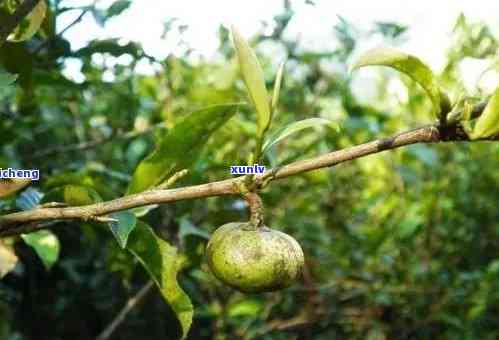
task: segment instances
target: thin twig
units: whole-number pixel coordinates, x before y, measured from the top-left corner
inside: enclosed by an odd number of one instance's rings
[[[7,38],[15,29],[21,22],[36,6],[41,0],[26,0],[21,4],[20,4],[14,13],[5,19],[0,27],[0,47],[5,42]]]
[[[89,9],[85,8],[86,9],[83,9],[79,16],[58,33],[42,42],[33,52],[33,54],[37,54],[41,50],[56,39],[56,38],[60,37],[71,28],[82,20],[85,14],[88,13]]]
[[[188,174],[189,170],[188,169],[184,169],[177,172],[161,184],[156,187],[157,190],[165,190],[172,187],[173,185]]]
[[[129,312],[141,302],[147,295],[151,290],[153,288],[154,284],[151,279],[146,285],[144,285],[136,295],[129,299],[125,305],[112,321],[96,338],[96,340],[105,340],[109,339],[116,329],[125,319]]]

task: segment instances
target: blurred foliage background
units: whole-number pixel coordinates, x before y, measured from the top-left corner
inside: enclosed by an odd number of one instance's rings
[[[210,274],[202,257],[209,234],[223,223],[246,220],[248,214],[242,200],[232,197],[202,199],[160,206],[143,218],[165,239],[179,247],[188,261],[178,279],[196,306],[190,339],[497,339],[499,335],[499,209],[499,146],[492,143],[416,145],[275,182],[263,192],[267,224],[294,236],[303,247],[308,262],[302,280],[290,289],[274,293],[247,296],[222,285]],[[94,41],[77,51],[59,34],[65,27],[56,27],[57,16],[71,10],[91,12],[102,25],[127,8],[128,1],[118,1],[106,10],[89,7],[74,9],[65,7],[64,1],[54,0],[40,32],[29,41],[0,46],[0,66],[19,77],[16,84],[0,91],[0,167],[36,168],[41,170],[41,180],[16,196],[0,200],[1,214],[24,209],[32,199],[67,184],[86,186],[106,201],[123,195],[138,162],[153,150],[155,139],[171,128],[179,117],[206,105],[247,100],[227,28],[219,27],[219,51],[214,58],[191,58],[192,46],[182,55],[157,60],[143,51],[139,43],[114,39]],[[340,133],[324,129],[305,131],[277,146],[266,160],[266,165],[281,164],[350,146],[431,122],[430,105],[422,90],[409,79],[383,68],[375,69],[376,85],[368,101],[351,86],[362,78],[347,71],[360,41],[373,38],[395,47],[405,40],[410,27],[390,22],[377,22],[368,32],[359,29],[345,17],[328,30],[337,47],[330,50],[308,50],[283,35],[295,12],[286,0],[281,11],[252,40],[271,88],[279,61],[287,60],[279,110],[273,128],[310,116],[331,119],[343,126]],[[121,250],[109,230],[101,224],[60,221],[51,227],[61,243],[60,259],[48,271],[31,247],[15,239],[9,240],[19,260],[14,270],[0,280],[0,339],[93,339],[109,324],[130,297],[134,296],[149,280],[145,272],[127,252]],[[197,184],[227,178],[229,165],[245,163],[254,146],[255,118],[251,111],[241,111],[210,139],[202,155],[181,185]],[[487,60],[495,73],[498,41],[489,28],[478,22],[471,22],[463,15],[456,20],[446,66],[439,77],[455,99],[465,90],[458,65],[470,58]],[[110,339],[175,339],[180,328],[173,313],[155,289],[129,314]],[[65,62],[79,59],[84,81],[76,82],[63,75]],[[151,76],[135,72],[138,62],[148,62],[160,70]],[[165,35],[174,30],[181,34],[185,27],[166,20]],[[482,89],[477,86],[468,96],[483,97]],[[125,55],[127,62],[116,62]]]

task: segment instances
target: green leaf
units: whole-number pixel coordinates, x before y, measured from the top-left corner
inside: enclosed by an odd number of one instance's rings
[[[118,0],[113,3],[107,10],[107,16],[108,18],[119,15],[124,11],[129,8],[131,4],[131,0]]]
[[[253,50],[233,25],[231,29],[236,52],[244,81],[248,91],[251,100],[257,112],[257,119],[258,135],[263,137],[263,134],[268,128],[270,124],[271,114],[269,102],[269,98],[265,84],[263,71]]]
[[[142,53],[141,47],[136,43],[132,42],[122,45],[119,43],[119,39],[113,38],[98,40],[100,39],[93,40],[86,46],[74,52],[75,57],[88,57],[99,53],[112,55],[114,57],[120,57],[121,55],[128,54],[135,58],[139,58]]]
[[[241,317],[256,317],[263,309],[264,305],[262,301],[260,300],[250,298],[231,304],[228,308],[228,316],[232,318]]]
[[[80,206],[87,205],[102,201],[100,195],[93,189],[89,187],[77,185],[67,185],[60,187],[56,188],[48,192],[44,197],[42,201],[43,203],[52,202],[63,202],[71,206]]]
[[[418,58],[391,48],[375,48],[363,54],[353,66],[352,71],[361,67],[374,65],[391,67],[407,75],[419,84],[427,93],[433,105],[436,116],[440,116],[441,112],[447,113],[450,108],[450,103],[448,97],[442,91],[432,70]]]
[[[2,278],[11,271],[13,270],[16,265],[18,261],[18,258],[10,247],[7,247],[0,239],[0,279]]]
[[[177,281],[177,274],[182,268],[182,260],[177,251],[177,249],[158,237],[150,227],[139,220],[137,226],[130,236],[128,244],[128,248],[148,272],[158,287],[162,295],[174,311],[182,327],[182,338],[186,337],[192,324],[193,312],[193,306],[188,296],[182,289]]]
[[[128,190],[128,194],[140,192],[155,186],[167,179],[176,172],[190,167],[198,157],[204,145],[208,140],[210,136],[234,115],[237,109],[240,104],[227,104],[225,105],[217,105],[196,111],[186,116],[173,127],[159,142],[155,151],[140,163],[135,172]]]
[[[24,41],[29,39],[37,32],[44,20],[47,10],[47,6],[45,0],[41,0],[34,8],[21,22],[16,28],[13,33],[9,36],[7,40],[17,42]]]
[[[76,172],[72,171],[63,171],[59,173],[48,177],[48,176],[44,178],[44,187],[51,190],[56,188],[63,187],[66,185],[72,185],[88,187],[95,189],[96,188],[96,184],[93,178],[89,175],[87,171],[80,171]]]
[[[137,223],[137,219],[134,213],[127,211],[124,211],[112,214],[109,216],[119,221],[117,222],[110,222],[109,225],[112,232],[121,248],[125,248],[127,244],[128,238],[131,233],[135,227]]]
[[[494,136],[499,134],[499,86],[489,100],[483,112],[478,119],[471,134],[471,139],[475,139],[486,138]]]
[[[59,256],[60,248],[60,243],[58,239],[55,234],[48,230],[43,230],[28,234],[22,234],[21,236],[24,241],[30,246],[34,249],[37,254],[42,261],[47,270],[49,270],[57,260]]]
[[[285,63],[283,62],[282,62],[279,67],[276,77],[274,85],[271,108],[272,110],[272,116],[274,115],[278,104],[280,92],[282,81],[284,70]]]
[[[130,209],[131,213],[132,211],[136,217],[141,217],[145,216],[151,211],[159,207],[159,205],[155,204],[151,205],[149,205],[136,208]]]
[[[0,88],[8,86],[15,82],[17,78],[17,75],[14,75],[7,72],[1,68],[0,69]]]
[[[287,137],[304,129],[323,125],[327,125],[333,127],[337,130],[339,129],[337,125],[329,120],[321,118],[311,118],[295,122],[292,123],[278,131],[270,138],[265,143],[263,148],[264,152]]]

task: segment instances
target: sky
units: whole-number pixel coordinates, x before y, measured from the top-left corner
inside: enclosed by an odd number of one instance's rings
[[[320,49],[334,43],[332,28],[340,16],[353,23],[359,28],[368,30],[375,21],[392,21],[409,26],[408,40],[398,48],[420,57],[437,71],[443,67],[445,60],[445,50],[449,43],[449,33],[458,15],[462,12],[472,21],[482,21],[499,29],[499,1],[489,0],[420,0],[416,1],[386,0],[367,1],[363,0],[334,1],[330,0],[315,0],[315,6],[307,5],[304,0],[291,0],[296,13],[286,33],[290,36],[298,36],[307,46]],[[98,38],[122,37],[129,40],[140,42],[148,54],[161,58],[175,52],[179,41],[179,37],[169,36],[167,40],[161,39],[164,21],[173,18],[178,18],[177,22],[189,26],[182,38],[201,55],[209,57],[215,53],[218,41],[216,33],[220,24],[227,25],[234,24],[244,35],[249,37],[261,28],[261,21],[271,22],[274,15],[280,11],[283,0],[159,0],[134,0],[132,6],[121,15],[109,21],[104,28],[99,27],[94,21],[91,15],[86,15],[81,23],[67,32],[65,36],[71,43],[73,49],[84,46],[87,41]],[[480,60],[472,60],[463,64],[463,76],[471,84],[488,65]],[[58,28],[63,28],[80,13],[73,11],[61,17],[58,23]],[[85,4],[91,2],[82,0],[65,0],[63,6]],[[360,48],[366,50],[376,46],[379,42],[371,41]],[[113,0],[99,0],[98,5],[105,9]],[[77,73],[77,65],[68,65],[69,73],[73,74]],[[142,71],[148,72],[147,65]]]

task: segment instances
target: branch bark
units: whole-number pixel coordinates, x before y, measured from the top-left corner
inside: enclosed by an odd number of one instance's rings
[[[97,217],[115,212],[152,204],[168,203],[191,199],[240,194],[240,185],[245,177],[229,179],[198,185],[166,190],[152,190],[119,198],[109,201],[84,206],[60,208],[42,208],[0,216],[0,238],[34,231],[47,226],[38,222],[61,220],[91,220]],[[278,168],[269,170],[262,175],[256,177],[257,184],[281,179],[306,172],[336,165],[348,161],[387,150],[395,149],[404,146],[419,143],[432,143],[454,141],[470,141],[459,125],[449,126],[443,128],[433,125],[428,125],[398,134],[394,136],[377,140],[321,155],[309,159],[297,161]],[[499,140],[499,135],[487,140]]]
[[[0,27],[0,46],[3,45],[8,37],[20,23],[35,7],[41,0],[25,0],[16,10],[13,14],[6,19],[4,21]]]

